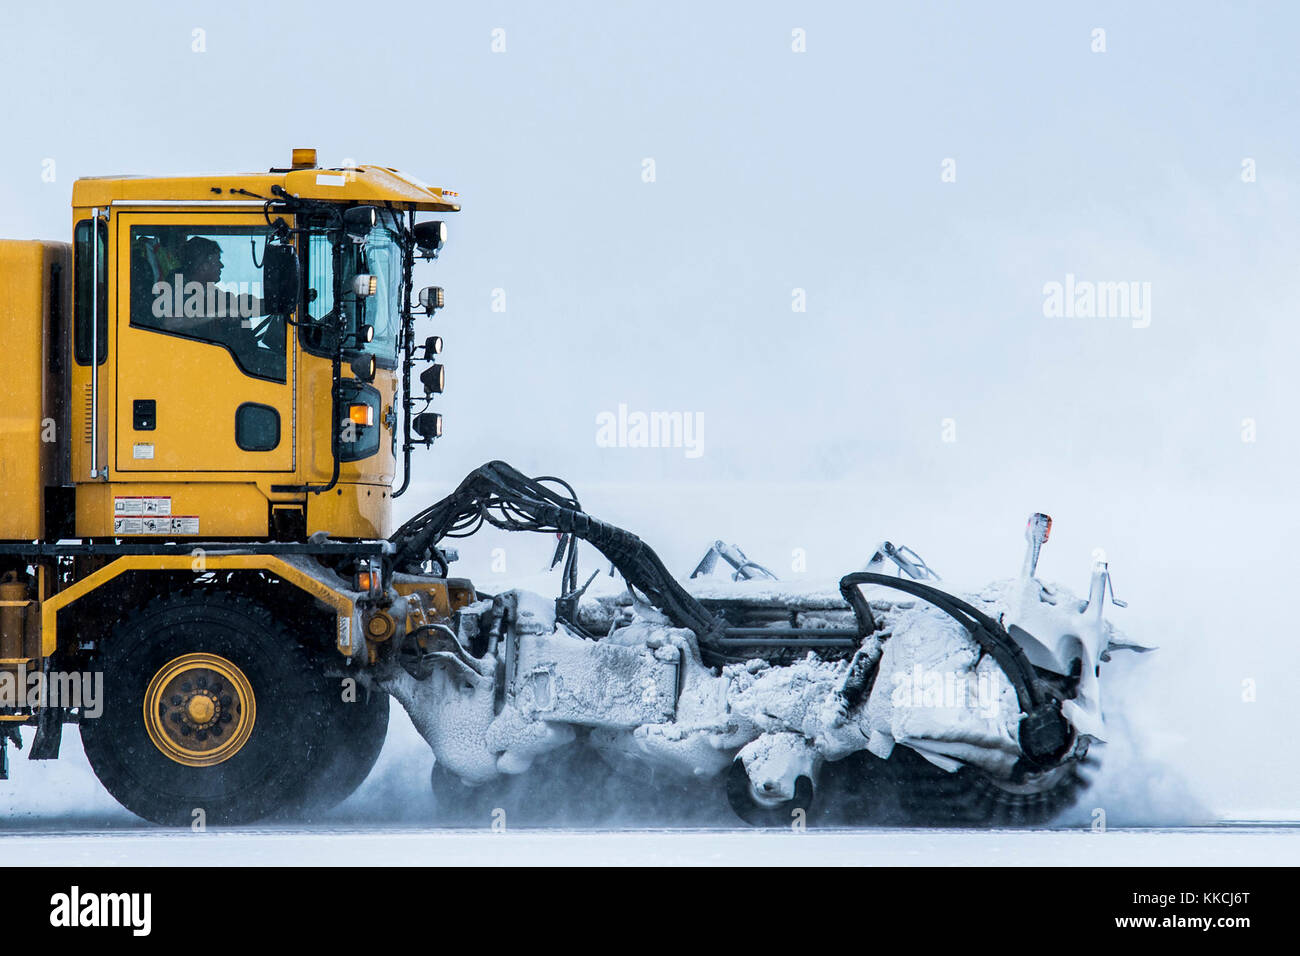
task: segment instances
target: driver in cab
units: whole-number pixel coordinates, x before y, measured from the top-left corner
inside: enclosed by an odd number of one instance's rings
[[[261,298],[249,292],[230,292],[219,288],[223,269],[221,246],[214,240],[200,236],[193,236],[182,247],[179,268],[174,278],[174,284],[184,289],[184,308],[171,316],[169,324],[174,331],[209,337],[220,328],[228,334],[231,320],[238,320],[243,329],[253,328],[252,318],[265,314]]]

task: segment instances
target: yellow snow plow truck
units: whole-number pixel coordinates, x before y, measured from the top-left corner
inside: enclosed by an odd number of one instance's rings
[[[444,305],[441,287],[415,288],[415,265],[438,258],[458,196],[385,167],[319,168],[314,150],[294,150],[291,165],[258,174],[80,179],[73,187],[72,243],[0,240],[0,333],[10,348],[0,429],[0,773],[26,725],[32,759],[57,757],[64,723],[77,723],[91,768],[116,799],[142,817],[165,824],[248,822],[275,812],[333,805],[355,790],[373,766],[387,731],[390,697],[406,706],[445,778],[472,785],[523,771],[549,751],[575,742],[594,747],[612,764],[723,780],[732,805],[748,821],[782,823],[807,806],[825,766],[858,756],[860,772],[897,778],[904,811],[971,822],[1032,822],[1056,814],[1081,788],[1088,745],[1103,737],[1097,676],[1110,648],[1127,646],[1101,614],[1110,576],[1097,565],[1085,600],[1037,581],[1034,569],[1051,520],[1034,515],[1023,573],[966,601],[939,590],[928,566],[889,544],[826,593],[786,588],[753,563],[737,562],[733,582],[677,581],[638,537],[586,515],[567,482],[525,476],[499,461],[475,470],[447,497],[392,528],[393,501],[410,487],[413,451],[440,438],[441,336],[416,327]],[[487,596],[451,574],[445,541],[483,525],[558,534],[564,586],[554,601],[517,591]],[[933,707],[898,695],[898,673],[945,668],[988,693]],[[618,596],[589,597],[576,572],[579,541],[599,549],[627,586]]]

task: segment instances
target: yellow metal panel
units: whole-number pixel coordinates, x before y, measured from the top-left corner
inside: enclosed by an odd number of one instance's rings
[[[308,494],[307,499],[307,534],[326,530],[332,537],[374,539],[387,537],[391,532],[392,501],[390,488],[385,485],[367,485],[342,482],[333,489],[322,494]]]
[[[330,392],[332,379],[332,369],[330,360],[303,354],[300,359],[299,421],[301,477],[304,482],[322,484],[328,481],[332,473],[332,433]],[[375,424],[380,430],[378,453],[358,461],[341,463],[340,479],[345,482],[391,484],[396,473],[397,460],[394,452],[393,431],[386,420],[387,414],[393,407],[396,389],[396,372],[379,368],[371,385],[380,393],[379,419]],[[345,416],[347,410],[340,410],[340,419]]]
[[[67,290],[69,259],[67,245],[38,242],[0,241],[0,339],[5,346],[4,400],[0,408],[0,539],[32,540],[43,536],[44,487],[55,482],[54,472],[57,424],[51,416],[54,395],[47,380],[51,266],[56,262],[62,265],[64,280],[59,289],[65,311],[71,306]]]
[[[278,185],[297,197],[341,202],[398,203],[422,210],[451,212],[460,210],[459,197],[440,187],[427,186],[395,170],[373,165],[344,169],[309,169],[260,174],[237,174],[169,177],[165,178],[125,177],[88,178],[78,180],[73,186],[73,206],[80,208],[135,202],[245,202],[248,197],[235,190],[242,190],[269,197],[272,185]]]
[[[332,362],[327,358],[301,353],[299,379],[299,440],[302,445],[299,456],[300,469],[299,478],[304,483],[322,484],[328,481],[332,472],[331,450],[334,424],[331,419]]]
[[[434,613],[438,619],[444,620],[450,617],[451,611],[448,593],[448,581],[438,578],[417,578],[405,576],[397,576],[393,583],[394,589],[403,596],[419,593],[424,594]],[[412,623],[408,618],[407,627],[408,633],[412,628]]]
[[[193,522],[174,522],[176,530],[157,533],[171,537],[238,538],[260,538],[268,535],[269,505],[265,492],[255,484],[231,482],[152,481],[81,484],[76,497],[76,532],[78,536],[132,536],[150,533],[142,527],[115,525],[115,518],[126,516],[126,507],[118,508],[116,499],[168,499],[167,516],[179,518],[198,518],[197,530],[191,530]]]
[[[424,593],[436,616],[443,620],[450,618],[452,612],[473,602],[475,591],[470,579],[452,578],[447,579],[398,574],[394,577],[393,586],[399,595],[406,596],[417,593]],[[408,617],[407,626],[408,633],[413,627],[413,623]]]
[[[41,656],[49,657],[57,648],[57,615],[59,611],[124,573],[137,570],[156,571],[194,571],[196,558],[189,555],[139,555],[122,557],[89,575],[44,602],[41,609],[42,627]],[[205,570],[267,570],[334,608],[341,628],[349,627],[354,611],[353,599],[298,567],[276,556],[252,554],[242,555],[222,555],[209,552],[203,556]]]

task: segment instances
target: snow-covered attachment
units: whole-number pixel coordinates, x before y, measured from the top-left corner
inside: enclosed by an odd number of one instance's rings
[[[1038,554],[1050,531],[1050,518],[1036,514],[1029,520],[1027,557],[1019,577],[990,585],[978,594],[957,597],[935,587],[938,577],[914,551],[884,542],[866,566],[830,586],[791,585],[748,559],[740,549],[717,542],[688,582],[675,581],[643,541],[584,514],[570,488],[564,496],[496,461],[472,473],[455,493],[414,519],[393,537],[399,571],[446,565],[435,545],[445,536],[470,533],[482,523],[562,534],[557,561],[565,557],[565,592],[558,600],[512,590],[462,608],[449,623],[414,632],[380,664],[380,684],[401,702],[433,750],[440,773],[474,784],[525,771],[546,753],[581,740],[614,766],[693,778],[724,778],[733,808],[750,822],[783,824],[808,807],[827,767],[852,756],[855,773],[891,783],[905,819],[924,822],[1033,823],[1046,821],[1071,802],[1085,783],[1079,770],[1092,743],[1105,739],[1098,674],[1111,649],[1133,648],[1102,615],[1110,577],[1105,563],[1096,564],[1086,600],[1036,578]],[[590,598],[576,583],[576,540],[593,543],[623,575],[623,593]],[[734,570],[730,576],[708,576],[720,557]]]

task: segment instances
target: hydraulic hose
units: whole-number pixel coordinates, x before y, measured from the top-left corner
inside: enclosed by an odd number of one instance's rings
[[[966,602],[934,587],[914,580],[871,572],[853,572],[840,580],[840,593],[854,610],[862,624],[864,611],[870,621],[870,611],[858,588],[863,583],[884,586],[921,598],[951,616],[967,630],[984,651],[991,656],[1007,676],[1016,692],[1019,705],[1024,715],[1019,728],[1020,745],[1028,761],[1038,769],[1055,766],[1074,744],[1074,733],[1060,711],[1060,703],[1049,688],[1039,677],[1024,652],[999,622]]]

